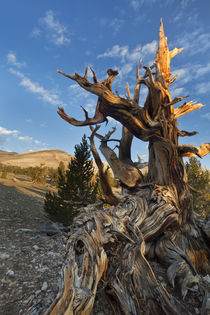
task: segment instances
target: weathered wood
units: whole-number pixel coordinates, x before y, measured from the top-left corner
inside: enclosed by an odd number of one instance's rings
[[[99,282],[103,288],[111,308],[110,314],[191,314],[191,310],[187,309],[183,300],[192,288],[198,285],[208,297],[208,289],[204,279],[198,274],[210,272],[210,250],[207,223],[199,221],[193,213],[192,200],[182,157],[195,155],[201,157],[209,153],[210,144],[203,144],[199,147],[179,145],[178,141],[180,136],[193,136],[196,132],[179,131],[177,118],[203,106],[190,101],[174,109],[174,105],[181,101],[184,97],[176,97],[173,101],[168,87],[175,81],[170,70],[171,59],[183,49],[169,51],[161,20],[159,35],[159,43],[154,64],[150,67],[144,67],[145,73],[140,77],[140,66],[137,67],[137,79],[133,100],[127,85],[127,98],[122,98],[119,93],[113,94],[112,83],[118,72],[108,69],[108,78],[99,83],[92,68],[93,82],[88,81],[86,68],[84,78],[76,73],[72,76],[58,70],[58,72],[75,81],[84,89],[98,96],[98,100],[94,117],[90,119],[85,109],[85,121],[78,121],[66,115],[61,107],[58,113],[63,119],[76,126],[89,125],[105,122],[109,115],[124,125],[119,147],[119,158],[107,144],[113,130],[104,137],[98,134],[96,128],[91,137],[93,154],[98,164],[102,179],[106,183],[101,162],[93,142],[93,135],[98,136],[102,142],[100,148],[118,178],[127,186],[135,188],[114,207],[101,210],[85,208],[75,220],[67,244],[67,252],[63,272],[63,282],[58,296],[45,314],[94,314],[94,303]],[[136,168],[131,159],[130,150],[133,136],[143,141],[149,141],[149,163],[148,182],[140,185]],[[164,288],[158,279],[152,266],[152,262],[157,262],[164,270],[168,286]],[[144,106],[139,106],[140,88],[143,83],[149,90]],[[202,313],[204,315],[207,307],[207,298],[197,302]],[[176,283],[180,292],[180,299],[175,298],[177,296]],[[106,311],[105,301],[100,301]],[[107,197],[108,190],[104,193]]]
[[[106,203],[113,205],[117,205],[119,202],[119,200],[114,194],[108,180],[107,173],[108,172],[104,171],[104,166],[97,151],[95,147],[94,141],[94,137],[96,133],[99,128],[99,126],[98,125],[95,129],[91,129],[92,131],[92,133],[90,137],[89,136],[90,141],[90,145],[91,151],[93,155],[95,161],[98,168],[99,175],[101,186],[102,192]]]

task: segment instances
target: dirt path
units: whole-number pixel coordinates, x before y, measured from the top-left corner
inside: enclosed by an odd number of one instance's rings
[[[10,180],[1,180],[0,187],[0,314],[5,315],[28,314],[43,314],[43,311],[56,295],[58,290],[59,273],[62,265],[64,252],[65,252],[64,233],[59,233],[49,237],[46,225],[49,220],[45,217],[43,209],[43,197],[47,189],[38,185],[28,184],[24,187],[25,183],[15,183]]]

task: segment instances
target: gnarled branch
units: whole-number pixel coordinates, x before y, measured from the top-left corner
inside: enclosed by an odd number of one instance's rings
[[[110,184],[109,183],[106,170],[105,172],[104,170],[104,166],[97,151],[95,147],[94,141],[94,137],[100,126],[96,126],[96,128],[94,129],[90,127],[92,131],[92,133],[90,137],[89,136],[90,141],[90,145],[91,151],[93,155],[95,162],[98,168],[99,175],[102,192],[106,202],[109,204],[113,205],[117,205],[119,203],[119,199],[114,195]]]
[[[183,145],[179,145],[177,148],[178,154],[183,157],[195,157],[197,156],[201,158],[208,154],[210,151],[210,143],[205,143],[200,146]]]

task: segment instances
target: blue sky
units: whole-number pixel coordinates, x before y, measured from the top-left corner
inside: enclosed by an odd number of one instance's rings
[[[60,69],[70,74],[77,72],[83,75],[85,67],[89,65],[93,67],[99,80],[103,80],[106,76],[106,70],[110,68],[119,70],[119,74],[114,83],[113,90],[117,89],[122,97],[126,92],[125,87],[128,81],[131,92],[135,84],[136,70],[136,65],[141,57],[143,65],[149,66],[153,64],[157,43],[160,20],[162,16],[165,33],[168,38],[168,45],[170,49],[184,47],[183,51],[172,60],[171,69],[173,74],[180,73],[180,76],[171,87],[172,97],[184,95],[189,95],[188,100],[194,100],[201,103],[205,106],[197,111],[187,114],[179,119],[181,129],[189,131],[200,131],[197,136],[181,139],[180,143],[199,145],[204,142],[209,142],[210,128],[210,25],[209,20],[210,0],[108,0],[104,1],[70,0],[54,1],[56,0],[34,1],[23,0],[17,1],[8,0],[1,2],[0,19],[0,77],[1,81],[0,90],[0,149],[22,153],[30,150],[53,149],[59,149],[73,154],[75,144],[79,143],[83,134],[90,134],[89,127],[74,127],[62,120],[57,113],[57,107],[63,105],[67,113],[81,121],[85,117],[79,105],[85,106],[90,115],[94,113],[97,98],[83,90],[72,81],[57,73],[55,69]],[[147,154],[147,144],[135,139],[132,151],[134,161],[138,155]],[[117,127],[116,137],[120,135],[121,125],[110,118],[108,127],[102,126],[100,130],[103,134],[113,127]],[[202,165],[210,168],[210,155],[202,159]],[[145,99],[146,89],[142,88],[141,105]]]

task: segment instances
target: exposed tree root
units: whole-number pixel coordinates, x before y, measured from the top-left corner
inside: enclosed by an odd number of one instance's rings
[[[65,264],[63,271],[63,282],[57,298],[45,314],[90,314],[94,304],[98,283],[101,279],[106,294],[113,310],[113,314],[190,314],[187,309],[160,284],[153,271],[149,261],[156,259],[166,266],[169,284],[174,288],[176,281],[180,283],[181,294],[183,299],[194,286],[199,285],[200,281],[193,258],[193,249],[201,239],[201,230],[194,225],[186,228],[181,226],[178,233],[176,228],[179,223],[177,209],[167,203],[164,196],[159,195],[159,200],[154,208],[154,190],[150,188],[140,190],[135,196],[124,197],[118,206],[101,210],[93,210],[85,209],[76,219],[67,246],[67,252]],[[202,260],[199,264],[201,269],[205,270],[208,265],[209,247],[203,245]],[[189,244],[189,235],[191,236]]]

